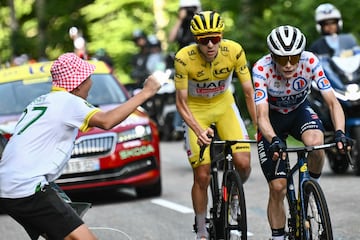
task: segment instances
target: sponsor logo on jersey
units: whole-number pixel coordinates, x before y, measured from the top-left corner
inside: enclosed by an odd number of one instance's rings
[[[217,81],[197,83],[196,86],[197,87],[196,92],[199,94],[205,94],[212,93],[223,92],[224,91],[226,86],[225,82],[227,81],[223,80],[219,80],[221,81]]]
[[[296,79],[293,82],[293,89],[297,91],[301,91],[308,86],[308,83],[304,78],[300,77]]]
[[[308,91],[306,90],[304,91],[294,95],[283,96],[279,97],[275,97],[271,98],[272,105],[288,108],[289,107],[295,106],[303,102],[306,97],[308,93]]]
[[[182,79],[184,78],[183,75],[179,74],[180,73],[175,73],[175,78]]]
[[[229,50],[227,46],[220,45],[220,50],[223,52],[229,52]]]
[[[265,94],[264,90],[260,89],[256,89],[255,92],[255,102],[261,101],[261,100],[265,98]]]
[[[326,78],[324,77],[320,79],[317,84],[320,90],[329,89],[331,86],[330,81]]]
[[[186,63],[184,62],[179,58],[176,58],[173,60],[179,63],[184,66],[186,66]]]
[[[214,71],[214,75],[218,75],[230,73],[232,70],[230,68],[226,67],[225,68],[219,69],[215,69]]]
[[[196,76],[199,78],[205,75],[205,74],[203,70],[198,72],[197,72]],[[206,78],[206,80],[207,80],[207,79]]]

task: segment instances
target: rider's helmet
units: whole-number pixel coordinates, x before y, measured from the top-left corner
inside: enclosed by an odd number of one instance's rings
[[[323,3],[325,4],[321,4],[316,8],[315,13],[316,28],[319,33],[324,34],[322,30],[322,24],[327,20],[337,20],[338,28],[338,32],[342,30],[343,24],[342,17],[340,12],[333,4],[327,3]]]
[[[158,39],[156,35],[152,34],[148,36],[147,39],[148,45],[150,48],[154,48],[157,47],[161,48],[161,43],[159,39]]]
[[[145,40],[147,36],[146,35],[143,30],[139,29],[135,29],[132,34],[133,40],[133,41],[137,42],[136,41],[141,38],[145,38]]]
[[[291,56],[300,54],[304,51],[306,43],[306,39],[303,33],[297,28],[292,26],[287,25],[285,26],[280,26],[272,30],[270,34],[267,37],[267,44],[269,49],[272,54],[279,56]]]
[[[216,33],[220,34],[223,32],[224,28],[225,27],[224,22],[218,12],[212,11],[204,11],[202,12],[196,13],[191,20],[190,29],[194,36],[204,35],[209,34]]]

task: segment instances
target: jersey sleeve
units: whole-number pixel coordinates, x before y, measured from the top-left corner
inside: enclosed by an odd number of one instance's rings
[[[261,59],[259,61],[255,63],[252,69],[252,74],[254,87],[255,97],[254,95],[255,104],[257,105],[265,103],[268,103],[267,86],[266,77],[264,67],[261,63]]]
[[[100,109],[95,107],[86,101],[78,97],[74,97],[72,103],[71,101],[72,106],[72,110],[69,115],[67,119],[67,124],[68,124],[79,129],[81,130],[79,131],[85,132],[89,130],[88,124],[90,119],[96,112],[100,111]]]
[[[249,69],[247,65],[247,61],[245,52],[241,45],[237,43],[234,42],[235,63],[235,71],[241,83],[242,82],[251,81],[251,77]]]
[[[175,84],[175,88],[178,90],[188,89],[188,75],[187,64],[185,60],[186,52],[183,47],[175,56],[174,66],[175,70],[175,78],[174,76]]]
[[[310,66],[313,70],[313,78],[316,83],[316,85],[320,91],[332,91],[332,87],[330,82],[327,77],[319,60],[313,53],[309,52],[307,52],[308,54],[308,61],[310,64]]]

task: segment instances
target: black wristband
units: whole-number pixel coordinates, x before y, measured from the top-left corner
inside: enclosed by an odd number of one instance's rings
[[[341,130],[336,130],[335,133],[335,137],[340,137],[345,135],[345,133]]]
[[[272,139],[272,142],[270,143],[274,143],[276,141],[281,141],[281,140],[278,136],[274,136]]]

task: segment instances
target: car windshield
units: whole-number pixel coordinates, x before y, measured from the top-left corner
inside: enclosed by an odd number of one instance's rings
[[[48,78],[44,79],[39,79],[23,81],[17,81],[1,84],[0,85],[0,115],[7,115],[20,114],[28,104],[38,96],[48,93],[51,89],[51,79]],[[102,105],[111,104],[120,104],[126,101],[126,95],[116,81],[118,81],[110,74],[93,74],[91,77],[93,83],[87,99],[90,103],[97,107]]]

